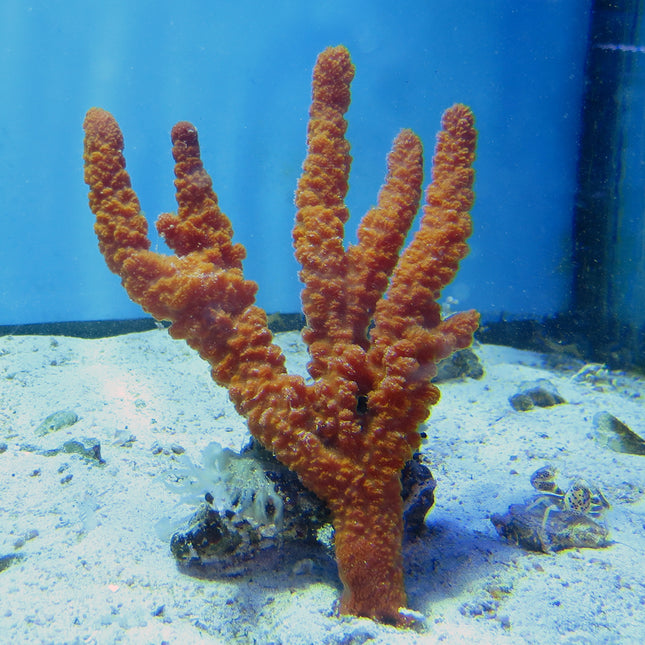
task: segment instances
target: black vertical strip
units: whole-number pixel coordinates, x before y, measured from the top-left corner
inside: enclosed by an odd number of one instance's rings
[[[640,11],[644,0],[593,0],[588,48],[585,67],[585,85],[578,167],[578,178],[573,230],[574,247],[573,252],[574,276],[571,306],[572,314],[589,333],[592,344],[606,346],[617,340],[619,326],[614,314],[612,283],[615,259],[615,245],[620,204],[621,159],[624,136],[620,108],[622,87],[633,60]]]

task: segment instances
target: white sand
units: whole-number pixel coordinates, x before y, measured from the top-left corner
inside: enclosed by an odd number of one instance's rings
[[[428,423],[426,447],[437,482],[436,504],[427,519],[429,535],[405,548],[409,607],[428,616],[421,632],[395,630],[364,619],[337,618],[332,610],[340,588],[334,572],[319,566],[296,575],[291,564],[255,571],[248,577],[200,580],[181,573],[154,527],[159,518],[178,513],[176,496],[165,487],[159,475],[177,463],[171,446],[180,446],[196,462],[204,445],[214,440],[237,450],[246,440],[246,429],[222,390],[210,380],[207,365],[182,343],[174,341],[162,330],[99,340],[40,337],[0,337],[0,441],[8,445],[0,457],[0,556],[17,553],[26,556],[0,572],[0,643],[173,643],[341,644],[378,643],[642,643],[645,632],[645,457],[613,452],[594,438],[592,419],[598,410],[612,413],[644,436],[644,381],[629,377],[612,382],[575,382],[568,373],[548,371],[539,355],[492,346],[477,349],[486,370],[485,378],[442,384],[442,399]],[[558,466],[564,483],[578,475],[600,487],[613,504],[605,519],[615,544],[605,549],[576,549],[548,555],[527,552],[499,538],[488,518],[531,496],[530,474],[548,461]],[[547,377],[566,399],[567,404],[524,412],[514,412],[507,401],[522,382]],[[25,449],[28,445],[48,447],[84,435],[99,438],[106,465],[100,467],[76,455],[43,456]],[[46,416],[59,410],[74,410],[81,419],[75,424],[43,438],[33,432]],[[295,368],[301,370],[307,357],[295,333],[279,335]]]

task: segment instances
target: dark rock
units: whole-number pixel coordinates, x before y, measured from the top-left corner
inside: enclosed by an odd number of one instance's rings
[[[226,504],[222,505],[222,483],[213,478],[211,486],[216,493],[208,491],[201,496],[204,500],[186,526],[172,534],[171,551],[179,563],[186,566],[217,565],[226,576],[239,571],[236,566],[255,557],[273,547],[282,547],[287,543],[313,546],[319,543],[330,547],[331,516],[326,504],[302,485],[296,474],[283,465],[257,442],[253,440],[238,454],[213,444],[204,451],[203,461],[217,463],[219,468],[225,470],[217,475],[226,484],[230,497]],[[417,454],[406,465],[402,473],[402,491],[406,535],[418,536],[425,528],[424,517],[434,502],[434,490],[436,483],[429,468],[422,463],[422,456]],[[187,469],[175,474],[179,482],[169,486],[181,492],[189,492],[209,483],[203,467],[196,467],[186,460]],[[200,480],[199,485],[181,480],[190,478]]]
[[[0,573],[6,569],[13,564],[17,563],[25,558],[24,554],[19,554],[14,553],[8,554],[0,555]]]
[[[518,411],[526,411],[531,409],[535,406],[542,407],[550,407],[556,405],[565,403],[564,399],[558,392],[554,385],[549,381],[545,379],[540,379],[535,381],[521,383],[519,392],[509,398],[509,402],[514,409]]]
[[[440,382],[452,379],[467,377],[475,379],[483,378],[484,370],[478,357],[472,349],[467,348],[456,352],[447,358],[439,362],[436,375],[433,380],[435,382]]]

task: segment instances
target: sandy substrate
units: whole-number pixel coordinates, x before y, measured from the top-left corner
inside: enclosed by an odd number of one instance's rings
[[[645,632],[645,457],[612,451],[596,436],[592,422],[595,413],[606,410],[644,436],[645,383],[636,377],[596,374],[584,379],[573,379],[574,371],[548,369],[541,355],[493,346],[476,349],[486,371],[482,380],[460,380],[441,385],[442,399],[427,423],[424,448],[437,481],[436,504],[427,518],[428,534],[405,548],[409,606],[428,617],[419,631],[401,631],[365,620],[334,616],[340,585],[333,568],[315,557],[308,568],[278,556],[266,567],[260,561],[246,576],[199,579],[181,573],[155,527],[160,519],[191,513],[163,483],[163,474],[175,467],[182,449],[196,463],[203,448],[213,440],[237,450],[248,439],[245,427],[222,390],[211,381],[206,364],[181,342],[174,341],[162,330],[97,340],[27,336],[0,339],[0,643],[169,643],[346,644],[373,643],[641,643]],[[498,537],[489,517],[531,497],[530,474],[548,462],[559,468],[563,486],[578,476],[602,489],[612,506],[604,518],[614,544],[602,549],[573,549],[553,554],[531,553]],[[513,410],[508,401],[523,381],[550,379],[567,403],[523,412]],[[76,454],[42,452],[85,437],[97,438],[105,463]],[[61,410],[75,412],[79,421],[42,437],[35,431],[48,415]],[[302,371],[307,357],[296,333],[278,335],[294,370]]]

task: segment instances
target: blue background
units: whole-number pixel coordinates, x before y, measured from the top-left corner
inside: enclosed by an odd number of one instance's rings
[[[455,102],[468,103],[475,112],[479,136],[472,250],[455,281],[444,293],[459,300],[458,308],[478,307],[489,320],[502,314],[537,317],[566,309],[569,297],[571,229],[589,6],[588,0],[423,0],[404,2],[333,0],[324,2],[187,0],[35,1],[4,0],[0,6],[0,194],[2,198],[2,234],[0,238],[0,324],[138,317],[142,311],[130,301],[99,255],[83,181],[82,122],[87,108],[96,105],[113,112],[124,132],[128,170],[149,221],[175,208],[169,130],[177,120],[189,120],[198,127],[205,166],[211,174],[223,210],[233,222],[235,238],[247,247],[245,274],[260,284],[258,303],[270,312],[299,312],[299,283],[291,243],[294,191],[304,156],[311,73],[317,54],[329,44],[346,44],[356,66],[348,133],[354,159],[350,181],[348,240],[352,242],[358,219],[374,203],[384,175],[385,157],[398,130],[409,126],[421,136],[426,148],[426,176],[442,111]],[[165,249],[155,237],[152,248]]]

